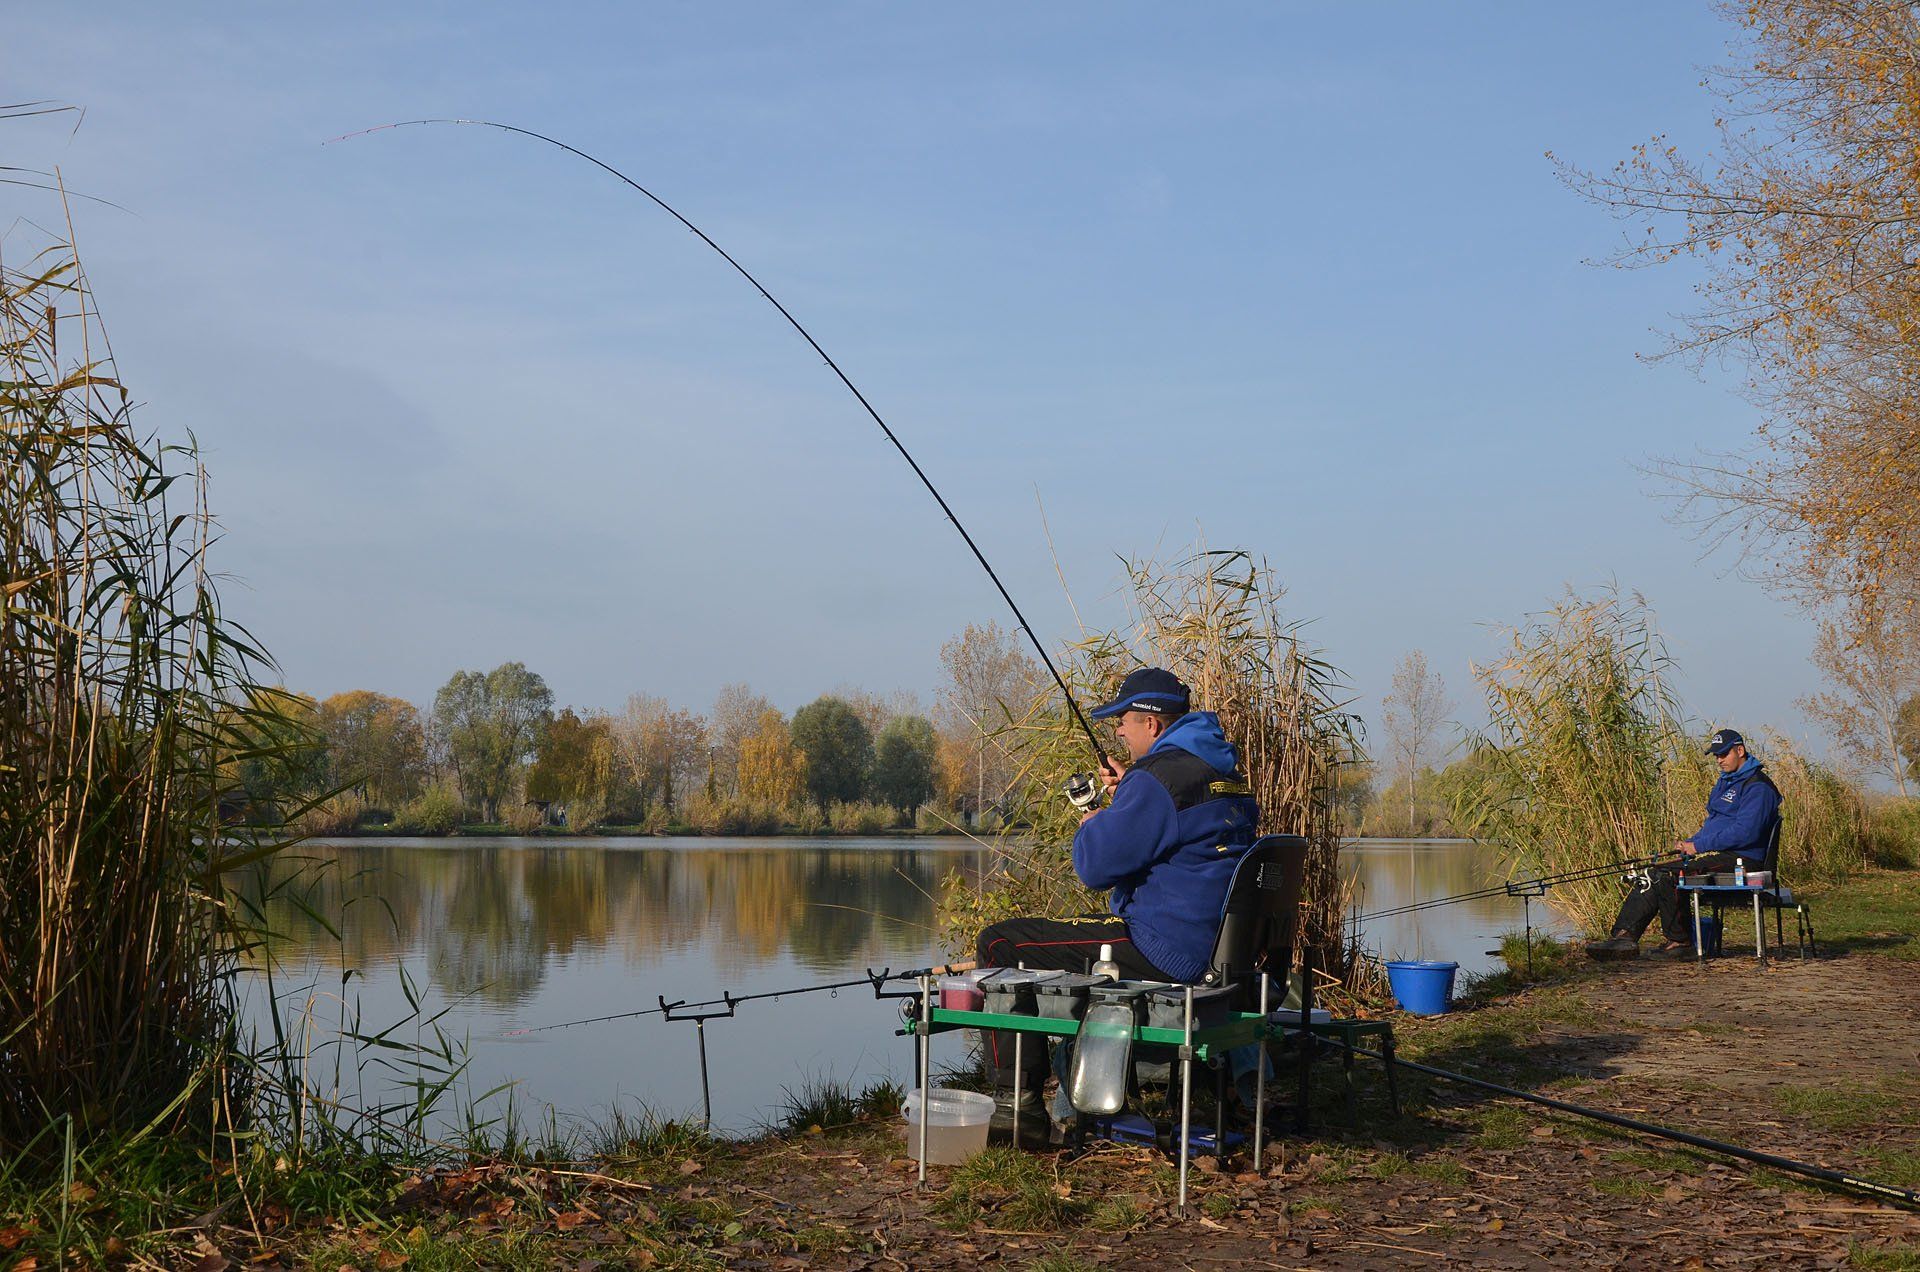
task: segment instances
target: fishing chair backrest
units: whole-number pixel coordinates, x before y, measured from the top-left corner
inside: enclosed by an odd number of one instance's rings
[[[1777,868],[1784,821],[1783,809],[1777,808],[1765,833],[1763,859],[1759,869],[1772,873],[1771,877],[1777,880]]]
[[[1251,986],[1255,975],[1262,972],[1284,981],[1289,970],[1298,928],[1309,841],[1298,835],[1269,835],[1256,840],[1237,864],[1228,890],[1210,966],[1202,982],[1210,986],[1237,983]]]

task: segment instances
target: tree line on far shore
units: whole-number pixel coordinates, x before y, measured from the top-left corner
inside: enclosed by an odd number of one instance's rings
[[[1007,630],[974,624],[942,646],[943,684],[931,711],[909,692],[882,694],[844,685],[787,714],[745,683],[727,684],[704,712],[639,692],[613,713],[556,704],[541,674],[516,660],[487,670],[456,670],[425,711],[406,699],[357,688],[321,698],[285,689],[258,691],[249,711],[258,744],[241,746],[222,765],[229,818],[291,817],[312,835],[368,832],[444,835],[468,827],[744,834],[799,832],[877,833],[895,828],[956,829],[992,823],[1012,779],[1011,760],[998,732],[1032,694],[1038,669]]]

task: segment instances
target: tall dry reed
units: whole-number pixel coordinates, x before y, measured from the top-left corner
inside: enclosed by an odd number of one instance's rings
[[[263,691],[252,672],[266,661],[246,633],[222,617],[206,559],[211,529],[194,454],[137,434],[75,251],[55,242],[29,259],[0,259],[0,747],[0,1153],[59,1138],[131,1133],[209,1114],[230,1025],[224,982],[237,947],[216,882],[221,868],[272,850],[265,830],[223,830],[217,777],[224,757],[262,758],[252,715]]]
[[[1125,630],[1093,634],[1071,646],[1060,667],[1083,705],[1108,699],[1126,673],[1141,665],[1165,666],[1191,687],[1195,709],[1215,710],[1260,804],[1262,833],[1300,833],[1311,843],[1302,939],[1313,946],[1319,966],[1344,976],[1350,964],[1340,922],[1344,899],[1338,855],[1341,830],[1336,793],[1339,765],[1357,751],[1335,669],[1304,643],[1278,607],[1284,591],[1270,570],[1243,551],[1199,551],[1169,568],[1154,562],[1129,563],[1127,576],[1137,617]],[[950,881],[943,899],[946,930],[956,948],[969,947],[980,926],[1019,913],[1071,913],[1104,909],[1102,897],[1084,888],[1072,872],[1069,847],[1080,816],[1060,793],[1068,775],[1093,767],[1089,746],[1054,686],[1026,703],[1002,705],[995,735],[1009,746],[1019,768],[1008,795],[1013,813],[997,844],[1001,867],[984,887]]]
[[[1706,792],[1669,687],[1671,660],[1641,598],[1608,590],[1593,600],[1573,597],[1511,631],[1505,657],[1472,670],[1485,695],[1489,725],[1474,741],[1477,779],[1456,793],[1455,824],[1502,850],[1514,872],[1553,874],[1665,852],[1682,828],[1696,825]],[[1547,901],[1589,931],[1603,931],[1617,911],[1622,889],[1618,880],[1604,879],[1553,888]]]

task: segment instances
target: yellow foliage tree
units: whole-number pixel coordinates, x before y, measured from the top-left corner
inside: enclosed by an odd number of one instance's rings
[[[803,788],[805,755],[793,745],[787,723],[779,711],[769,708],[762,712],[754,730],[739,742],[739,787],[741,795],[748,800],[784,807],[798,802]]]
[[[1718,156],[1696,160],[1657,136],[1606,175],[1563,164],[1562,174],[1574,188],[1646,228],[1614,262],[1634,267],[1690,256],[1707,264],[1701,306],[1672,339],[1670,352],[1731,357],[1747,366],[1750,394],[1765,416],[1753,447],[1741,454],[1668,465],[1709,537],[1733,539],[1770,557],[1775,581],[1814,599],[1837,596],[1870,612],[1889,585],[1912,577],[1920,553],[1920,142],[1920,13],[1906,0],[1742,0],[1721,5],[1745,37],[1743,65],[1715,72],[1707,82],[1723,103]]]

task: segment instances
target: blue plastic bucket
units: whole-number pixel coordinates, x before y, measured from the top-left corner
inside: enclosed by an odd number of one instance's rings
[[[1451,961],[1401,961],[1389,961],[1385,964],[1392,993],[1402,1009],[1415,1014],[1426,1015],[1444,1014],[1449,1010],[1453,986],[1458,964]]]
[[[1708,956],[1717,956],[1721,951],[1721,925],[1719,917],[1711,914],[1702,914],[1699,921],[1700,952]]]

